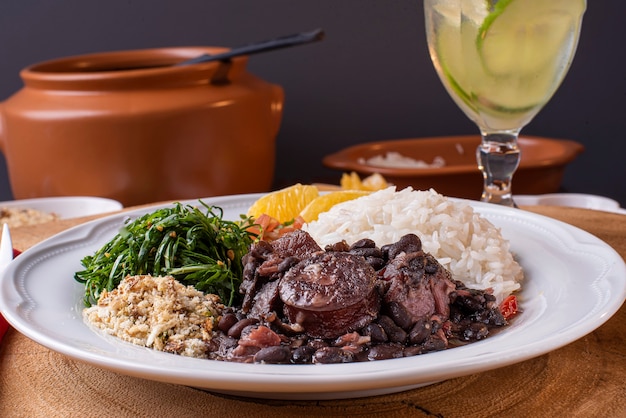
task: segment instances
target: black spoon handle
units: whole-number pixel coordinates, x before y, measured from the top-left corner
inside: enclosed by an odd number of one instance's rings
[[[269,40],[234,48],[224,53],[212,55],[206,54],[187,60],[181,62],[176,64],[177,66],[194,64],[222,60],[227,60],[237,56],[248,55],[288,47],[319,41],[324,38],[324,31],[321,29],[314,29],[316,30],[281,37]]]

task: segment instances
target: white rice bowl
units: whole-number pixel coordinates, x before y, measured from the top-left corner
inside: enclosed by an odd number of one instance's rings
[[[520,288],[523,272],[510,250],[509,242],[502,237],[500,229],[474,211],[468,203],[451,200],[433,190],[418,191],[408,187],[398,192],[393,186],[360,198],[335,205],[328,211],[320,214],[317,220],[303,226],[322,247],[345,240],[349,245],[363,238],[372,239],[379,247],[396,242],[405,234],[414,233],[421,239],[424,251],[433,255],[451,274],[454,279],[462,282],[469,288],[485,290],[491,288],[499,304],[506,296]]]

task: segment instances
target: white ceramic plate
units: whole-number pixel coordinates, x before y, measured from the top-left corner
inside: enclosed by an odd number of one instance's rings
[[[48,213],[54,213],[61,219],[67,219],[104,213],[113,212],[122,209],[123,205],[118,201],[106,198],[85,196],[65,196],[63,197],[50,197],[42,198],[24,199],[0,202],[0,208],[10,208],[33,209]]]
[[[515,202],[519,205],[538,205],[557,206],[574,207],[612,212],[621,213],[625,213],[617,201],[604,196],[576,193],[552,193],[540,195],[518,195],[514,196]]]
[[[116,214],[72,228],[29,249],[13,261],[0,279],[0,308],[8,321],[23,334],[43,345],[72,358],[124,374],[160,381],[197,387],[219,392],[254,397],[289,399],[332,399],[377,395],[401,391],[447,379],[494,369],[535,357],[563,346],[591,332],[610,318],[621,306],[626,296],[626,267],[620,256],[608,245],[586,232],[555,220],[524,211],[476,202],[470,202],[476,209],[502,229],[525,270],[527,278],[520,296],[522,312],[507,329],[483,341],[444,351],[406,358],[349,364],[293,365],[242,364],[187,358],[136,346],[92,331],[81,319],[83,287],[73,279],[74,272],[81,269],[80,260],[100,247],[114,236],[126,216],[134,216],[157,209],[153,207],[122,214]],[[259,195],[236,196],[203,199],[206,203],[222,207],[227,218],[237,219]]]

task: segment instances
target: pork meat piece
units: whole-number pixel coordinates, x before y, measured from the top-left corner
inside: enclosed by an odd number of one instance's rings
[[[253,311],[256,316],[267,313],[266,309],[274,309],[277,305],[277,293],[274,291],[275,287],[264,289],[267,284],[280,278],[282,274],[302,259],[307,258],[316,253],[323,250],[317,243],[306,231],[296,230],[283,236],[272,242],[260,241],[252,245],[249,252],[244,256],[243,261],[244,268],[242,284],[240,286],[240,292],[244,295],[242,310],[245,314]],[[254,308],[256,302],[260,302],[264,305]]]
[[[438,315],[447,319],[450,313],[450,294],[456,289],[449,272],[431,255],[421,250],[421,243],[416,235],[409,234],[397,242],[409,252],[401,251],[394,247],[386,249],[391,258],[382,272],[382,277],[387,283],[383,299],[385,304],[397,303],[409,314],[412,324],[423,318]]]

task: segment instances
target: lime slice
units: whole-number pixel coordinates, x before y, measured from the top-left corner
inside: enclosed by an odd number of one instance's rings
[[[480,25],[489,14],[488,4],[484,2],[474,1],[459,3],[458,0],[451,0],[449,1],[442,1],[436,2],[432,7],[436,14],[447,20],[447,23],[454,26],[460,26],[462,20],[469,20],[476,25]]]
[[[456,17],[451,11],[445,15],[438,11],[446,20],[446,24],[441,24],[438,28],[432,53],[443,77],[448,81],[443,83],[448,89],[453,91],[460,100],[475,111],[474,104],[470,93],[474,83],[475,74],[484,72],[475,48],[476,31],[479,25],[468,19],[463,19],[457,6]]]
[[[478,32],[477,47],[486,71],[495,75],[519,74],[524,75],[536,73],[560,61],[558,57],[569,52],[567,43],[576,37],[571,34],[576,32],[586,5],[586,0],[500,0],[493,6],[493,10],[485,19]]]

